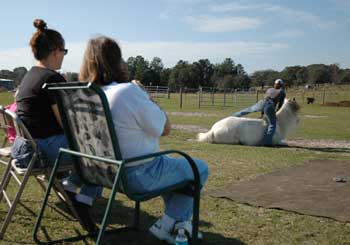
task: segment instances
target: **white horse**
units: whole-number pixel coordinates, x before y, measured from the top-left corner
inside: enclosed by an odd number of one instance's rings
[[[255,145],[262,145],[264,135],[267,129],[267,122],[263,119],[255,119],[229,116],[215,123],[209,131],[205,133],[198,133],[198,141],[203,142],[215,143],[230,144]],[[299,120],[297,113],[300,108],[296,101],[286,99],[280,110],[276,113],[277,121],[277,127],[273,139],[273,145],[281,144],[288,134],[295,129],[298,124]]]

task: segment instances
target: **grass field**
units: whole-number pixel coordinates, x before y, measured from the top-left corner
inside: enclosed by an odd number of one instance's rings
[[[310,159],[350,159],[349,149],[345,150],[324,150],[320,148],[300,147],[274,148],[211,144],[195,142],[196,133],[189,130],[173,130],[171,135],[161,139],[161,149],[177,149],[185,151],[191,155],[205,160],[209,165],[211,173],[202,195],[200,216],[201,220],[200,229],[204,232],[205,238],[204,244],[350,244],[350,224],[336,221],[331,219],[309,216],[281,210],[261,208],[242,204],[229,200],[210,197],[207,192],[224,186],[231,182],[236,182],[255,178],[256,176],[271,172],[294,165],[299,165]],[[303,106],[300,114],[301,122],[299,127],[291,139],[342,141],[350,142],[350,108],[326,107],[315,104]],[[35,181],[31,180],[22,198],[23,205],[18,208],[11,224],[1,244],[33,244],[32,233],[35,220],[35,215],[38,211],[43,197],[43,193]],[[170,113],[170,119],[174,125],[193,125],[204,128],[209,128],[216,121],[229,115],[239,107],[203,107],[199,110],[196,106],[179,109],[178,98],[174,96],[170,100],[163,98],[158,99],[159,104]],[[141,225],[143,231],[136,233],[125,233],[109,236],[105,244],[162,244],[149,235],[146,230],[162,213],[162,202],[160,197],[142,204]],[[81,228],[72,218],[60,215],[54,209],[61,209],[62,205],[53,197],[46,216],[45,229],[52,238],[83,232]],[[123,225],[131,221],[132,205],[124,196],[120,195],[116,204],[111,219],[113,226]],[[106,199],[97,201],[95,217],[98,222],[103,211]],[[0,94],[0,104],[7,104],[12,98],[12,94],[4,94]],[[2,203],[0,207],[0,217],[4,218],[6,204]],[[88,239],[76,244],[94,244],[93,240]],[[109,192],[107,189],[104,194],[106,198]]]

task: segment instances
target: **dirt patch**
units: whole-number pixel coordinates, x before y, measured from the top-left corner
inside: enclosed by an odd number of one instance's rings
[[[288,140],[286,141],[289,146],[293,147],[294,146],[299,147],[303,147],[322,148],[339,148],[350,149],[350,141],[348,140],[330,140],[326,139],[314,140],[300,139],[296,139],[294,140]]]
[[[310,118],[328,118],[328,116],[314,115],[304,115],[301,117]]]
[[[201,132],[205,132],[209,130],[208,128],[200,127],[202,126],[192,125],[175,124],[173,124],[172,127],[172,129],[182,130],[190,132],[194,132],[198,133]]]
[[[170,112],[167,114],[175,116],[189,116],[206,117],[217,116],[216,114],[212,114],[201,112]]]
[[[324,103],[323,107],[324,106],[329,106],[344,107],[350,107],[350,101],[341,101],[339,102],[328,102]]]

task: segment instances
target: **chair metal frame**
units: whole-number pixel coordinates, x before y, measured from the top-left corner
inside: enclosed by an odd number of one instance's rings
[[[128,159],[123,159],[120,152],[117,138],[107,98],[101,88],[92,83],[85,83],[74,82],[70,83],[45,84],[44,88],[55,94],[56,99],[64,128],[69,144],[69,149],[65,149],[61,148],[50,177],[48,186],[37,221],[34,228],[33,237],[34,241],[38,244],[50,244],[75,241],[90,237],[97,236],[96,244],[102,244],[105,232],[114,232],[121,229],[130,229],[139,230],[140,208],[140,202],[149,200],[160,195],[174,191],[177,191],[188,194],[189,188],[194,202],[193,208],[192,231],[192,238],[191,240],[193,245],[198,244],[199,209],[200,201],[200,181],[199,172],[193,159],[184,152],[176,150],[170,150],[158,152]],[[77,159],[93,159],[97,165],[105,163],[113,164],[116,170],[116,174],[112,182],[113,186],[104,186],[111,189],[108,202],[98,234],[97,232],[60,239],[52,241],[41,241],[38,236],[38,233],[50,192],[55,175],[60,163],[63,154],[68,154]],[[82,91],[88,90],[94,92],[99,98],[103,108],[104,116],[107,122],[109,134],[112,142],[114,159],[88,154],[84,152],[80,152],[79,147],[74,139],[74,133],[68,119],[68,109],[66,104],[64,107],[63,99],[65,90]],[[126,164],[169,154],[177,154],[185,158],[190,165],[194,176],[194,180],[182,182],[160,190],[148,193],[132,193],[127,187],[127,180],[123,174],[123,170]],[[112,204],[116,197],[117,192],[123,193],[135,202],[134,220],[132,226],[117,229],[113,229],[106,231],[110,211]],[[96,183],[91,183],[89,179],[84,178],[84,175],[79,171],[82,167],[79,163],[79,161],[75,161],[74,165],[77,172],[85,183],[90,184],[98,184]]]
[[[51,169],[50,167],[42,168],[35,168],[34,166],[39,157],[36,143],[22,121],[14,112],[5,109],[4,113],[5,117],[15,129],[17,136],[23,137],[29,141],[34,151],[27,168],[20,168],[16,166],[16,160],[10,156],[0,184],[0,202],[3,197],[6,201],[9,208],[0,230],[0,239],[2,239],[13,216],[29,178],[29,177],[34,176],[37,181],[44,191],[45,192],[47,188],[46,185],[47,180],[46,176],[50,176]],[[64,190],[62,184],[57,179],[53,179],[54,190],[57,195],[68,207],[74,216],[77,218],[77,213]],[[7,188],[10,183],[12,177],[18,185],[18,189],[14,197],[12,199],[7,193]],[[73,166],[66,166],[61,168],[59,172],[71,170]]]
[[[5,114],[5,110],[7,110],[2,106],[0,104],[0,129],[4,131],[4,135],[0,145],[0,163],[7,165],[8,163],[8,159],[4,159],[2,158],[7,158],[10,156],[11,146],[7,146],[8,144],[8,136],[7,138],[8,131],[11,126],[9,122],[8,118]]]

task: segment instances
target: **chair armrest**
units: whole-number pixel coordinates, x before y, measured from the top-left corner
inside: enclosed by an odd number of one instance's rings
[[[93,155],[83,153],[71,150],[64,148],[60,148],[59,151],[64,153],[81,157],[86,158],[87,158],[99,161],[109,163],[113,163],[119,165],[123,164],[123,161],[113,159],[105,158]]]

